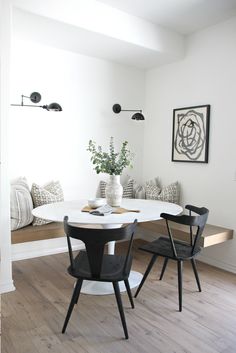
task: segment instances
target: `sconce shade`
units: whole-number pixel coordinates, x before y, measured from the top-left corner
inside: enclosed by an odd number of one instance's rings
[[[49,111],[62,111],[62,107],[57,103],[52,103],[46,106],[48,107],[46,109]]]
[[[134,114],[131,119],[136,120],[145,120],[145,119],[142,113],[137,112],[137,113]]]
[[[121,111],[125,111],[136,112],[132,117],[133,120],[145,120],[143,113],[142,115],[142,110],[133,109],[131,110],[121,109],[121,105],[117,103],[115,104],[114,104],[112,108],[113,112],[117,114],[121,112]]]

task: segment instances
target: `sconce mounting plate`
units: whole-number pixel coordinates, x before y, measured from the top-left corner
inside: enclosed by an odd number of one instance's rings
[[[30,98],[31,102],[35,103],[39,103],[41,101],[41,97],[40,93],[36,92],[32,92],[34,93],[31,93]]]

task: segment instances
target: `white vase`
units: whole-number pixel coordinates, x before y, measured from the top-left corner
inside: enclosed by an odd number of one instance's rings
[[[110,179],[106,186],[105,191],[107,203],[111,206],[115,206],[119,207],[121,205],[123,192],[123,188],[120,182],[120,175],[110,175]]]

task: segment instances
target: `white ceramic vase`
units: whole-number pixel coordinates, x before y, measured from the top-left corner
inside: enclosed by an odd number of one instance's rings
[[[107,203],[111,206],[115,206],[118,207],[121,205],[123,192],[123,188],[120,182],[120,175],[110,175],[110,179],[106,186],[105,191]]]

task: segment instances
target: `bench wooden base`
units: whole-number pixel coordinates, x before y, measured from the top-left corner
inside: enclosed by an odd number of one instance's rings
[[[65,236],[63,223],[61,222],[51,222],[51,223],[43,225],[38,226],[34,226],[30,225],[20,229],[11,232],[11,242],[12,244],[16,244],[35,241],[42,240],[46,240],[55,238],[64,237]],[[82,228],[101,228],[101,226],[96,224],[91,225],[87,224],[83,224]]]
[[[30,225],[20,229],[11,232],[11,236],[12,244],[16,244],[21,243],[34,241],[38,240],[42,240],[61,237],[66,235],[64,235],[63,223],[57,222],[47,224],[38,226],[34,226]]]
[[[61,237],[65,236],[64,233],[63,224],[59,222],[54,222],[45,225],[37,226],[33,226],[31,225],[12,232],[11,234],[12,244],[28,242],[39,240],[43,240]],[[203,235],[200,242],[200,246],[205,247],[211,246],[217,244],[224,242],[233,238],[233,230],[213,225],[206,224]],[[164,220],[160,220],[156,221],[144,222],[138,224],[141,229],[146,229],[153,232],[160,234],[168,235],[166,225]],[[172,232],[175,238],[182,240],[188,240],[187,230],[185,226],[170,222]]]
[[[222,243],[233,238],[233,230],[213,225],[207,224],[204,230],[203,235],[200,240],[200,246],[205,248],[206,247],[221,243]],[[165,220],[162,220],[146,222],[139,223],[139,226],[144,229],[157,233],[168,235]],[[188,231],[186,227],[182,225],[171,222],[169,222],[172,232],[173,236],[177,239],[182,240],[189,240]]]

